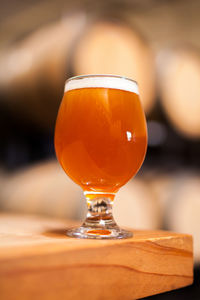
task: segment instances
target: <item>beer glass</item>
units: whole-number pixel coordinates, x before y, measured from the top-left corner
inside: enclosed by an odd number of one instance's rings
[[[138,86],[136,82],[130,79],[123,77],[111,75],[86,75],[74,77],[66,81],[65,86],[64,95],[58,113],[55,131],[55,148],[57,157],[62,167],[68,176],[83,189],[86,198],[88,211],[86,219],[80,228],[72,228],[67,231],[68,236],[79,238],[106,239],[128,238],[132,236],[132,232],[119,228],[114,219],[112,213],[112,208],[116,192],[132,178],[136,174],[144,159],[147,146],[147,132],[145,116],[143,110],[139,97]]]

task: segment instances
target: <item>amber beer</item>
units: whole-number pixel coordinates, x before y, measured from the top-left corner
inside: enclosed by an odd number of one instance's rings
[[[99,79],[90,77],[90,78],[81,79],[66,83],[64,96],[59,111],[56,125],[55,136],[55,146],[58,159],[66,173],[78,184],[82,187],[84,191],[115,192],[137,173],[144,159],[147,145],[147,132],[145,118],[138,94],[138,88],[135,82],[127,79],[111,78]]]

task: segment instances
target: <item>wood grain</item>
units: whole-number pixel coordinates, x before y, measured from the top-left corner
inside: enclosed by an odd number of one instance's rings
[[[136,299],[189,285],[193,280],[193,269],[192,236],[161,231],[134,231],[134,237],[126,240],[81,240],[65,237],[65,231],[67,227],[73,225],[67,222],[51,219],[44,219],[32,216],[0,215],[0,234],[1,238],[0,251],[0,289],[1,299],[74,299]]]

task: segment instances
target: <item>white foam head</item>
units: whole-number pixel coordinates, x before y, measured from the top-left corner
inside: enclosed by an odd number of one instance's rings
[[[80,76],[74,77],[66,81],[64,91],[66,92],[70,90],[85,88],[107,88],[123,90],[135,93],[139,95],[138,84],[134,81],[125,77],[116,76],[112,75],[86,75],[84,76]]]

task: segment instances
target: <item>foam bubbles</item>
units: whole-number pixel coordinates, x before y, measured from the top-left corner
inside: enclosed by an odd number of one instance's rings
[[[107,76],[92,76],[84,77],[79,76],[81,77],[75,77],[72,79],[66,82],[64,91],[66,92],[70,90],[85,88],[106,88],[117,89],[131,92],[135,93],[139,95],[139,92],[137,83],[133,81],[123,77]]]

